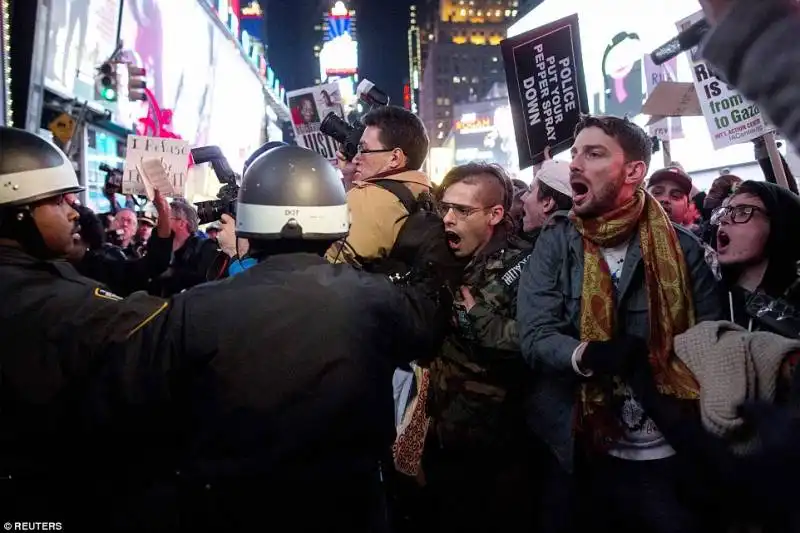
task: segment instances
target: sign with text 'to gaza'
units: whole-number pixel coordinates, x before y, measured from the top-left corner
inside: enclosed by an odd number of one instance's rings
[[[574,138],[574,129],[582,114],[589,114],[588,97],[585,87],[578,18],[575,14],[501,42],[519,157],[519,165],[521,169],[543,162],[545,147],[550,146],[552,155],[571,148]]]

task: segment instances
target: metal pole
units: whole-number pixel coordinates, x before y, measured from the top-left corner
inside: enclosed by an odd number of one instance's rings
[[[662,147],[664,166],[665,168],[672,165],[671,146],[671,142],[668,140],[664,140],[662,143]]]
[[[115,39],[115,43],[120,43],[121,39],[122,23],[123,11],[125,0],[119,0],[118,18],[117,23],[116,34]]]
[[[762,136],[765,142],[765,145],[768,151],[770,161],[778,184],[785,188],[789,189],[788,181],[778,148],[774,132],[770,132]]]

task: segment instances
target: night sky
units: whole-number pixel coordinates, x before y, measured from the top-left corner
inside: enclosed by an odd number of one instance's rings
[[[407,36],[410,0],[348,0],[345,5],[357,11],[357,36],[359,47],[359,73],[361,78],[368,78],[389,95],[393,104],[402,105],[402,91],[404,80],[408,77]],[[266,4],[268,55],[268,61],[288,91],[312,85],[319,76],[318,62],[313,53],[313,47],[319,38],[313,27],[321,22],[321,14],[333,4],[333,0],[268,0]]]

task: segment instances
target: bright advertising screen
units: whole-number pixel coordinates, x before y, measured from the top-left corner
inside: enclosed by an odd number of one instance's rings
[[[45,86],[56,92],[85,99],[94,99],[94,81],[98,66],[112,55],[116,47],[116,34],[120,0],[50,0],[50,18],[47,35],[47,49],[44,78]],[[113,108],[113,104],[105,107]]]
[[[197,146],[217,144],[222,149],[234,169],[240,170],[245,158],[261,143],[265,110],[265,103],[262,83],[231,37],[221,30],[197,0],[126,0],[123,9],[121,37],[126,47],[134,50],[140,63],[147,71],[147,82],[171,131]],[[148,104],[127,102],[120,106],[121,119],[134,121],[148,114]]]
[[[650,2],[643,3],[639,0],[575,0],[568,2],[560,0],[546,0],[509,28],[509,38],[575,13],[579,14],[584,67],[590,103],[605,100],[612,100],[621,87],[616,87],[608,82],[609,58],[623,48],[628,64],[632,65],[677,34],[676,22],[702,9],[696,0],[681,0]],[[672,158],[679,162],[690,172],[753,161],[753,145],[746,143],[715,151],[703,117],[685,117],[682,121],[685,138],[671,141]],[[691,82],[693,77],[685,53],[677,61],[677,81]],[[653,169],[659,169],[662,161],[660,152],[654,158]],[[635,120],[641,125],[645,125],[649,117],[640,114]],[[627,65],[619,64],[614,66],[621,69]],[[556,157],[569,157],[567,152]]]
[[[456,118],[453,128],[455,151],[455,165],[462,164],[477,160],[498,163],[512,173],[516,173],[518,169],[518,161],[516,147],[511,120],[510,108],[506,99],[500,99],[454,106],[454,114]]]
[[[356,74],[358,70],[358,46],[353,34],[354,22],[349,12],[341,1],[336,3],[327,17],[327,33],[320,55],[321,79],[325,80],[332,76],[346,76]]]

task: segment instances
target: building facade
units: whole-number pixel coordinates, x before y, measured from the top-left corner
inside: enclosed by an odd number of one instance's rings
[[[422,70],[422,80],[419,97],[420,115],[428,130],[433,146],[439,146],[447,136],[453,124],[453,105],[474,102],[485,97],[495,83],[506,82],[499,45],[505,37],[507,28],[518,14],[519,0],[441,0],[434,29],[429,33],[425,59]]]

